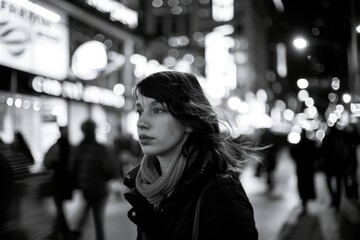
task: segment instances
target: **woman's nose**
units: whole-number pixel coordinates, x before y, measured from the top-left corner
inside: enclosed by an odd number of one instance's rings
[[[140,129],[144,129],[149,127],[149,124],[147,119],[144,113],[140,115],[137,123],[137,127]]]

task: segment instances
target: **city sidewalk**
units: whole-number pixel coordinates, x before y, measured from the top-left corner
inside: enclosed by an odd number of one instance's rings
[[[360,228],[359,219],[354,219],[347,214],[348,210],[353,211],[352,216],[359,216],[359,207],[352,206],[353,209],[349,209],[348,203],[346,204],[347,199],[343,199],[343,203],[338,211],[333,208],[328,207],[330,203],[325,203],[318,200],[311,202],[308,211],[305,215],[297,209],[294,209],[286,223],[281,230],[279,235],[278,240],[301,240],[305,239],[310,240],[360,240]],[[323,178],[320,174],[317,178]],[[318,179],[318,183],[320,183],[321,179]],[[319,186],[326,187],[324,184]]]
[[[279,153],[279,157],[274,175],[275,186],[270,192],[267,188],[265,176],[261,177],[255,177],[255,171],[256,165],[252,162],[246,167],[241,175],[241,181],[254,208],[255,219],[259,235],[259,240],[277,240],[281,230],[288,220],[293,211],[298,208],[299,203],[299,199],[296,187],[296,180],[295,169],[291,159],[288,156],[288,152],[284,150]]]
[[[296,186],[297,182],[293,161],[288,154],[288,150],[284,149],[279,156],[277,167],[275,173],[275,188],[271,191],[267,191],[265,179],[259,178],[254,176],[254,166],[249,166],[244,172],[242,176],[242,181],[252,203],[255,211],[255,218],[259,232],[259,240],[356,240],[360,240],[359,208],[343,199],[339,213],[334,209],[329,207],[330,203],[330,197],[327,189],[325,177],[323,173],[317,173],[315,177],[316,190],[317,198],[308,205],[307,213],[303,213]]]

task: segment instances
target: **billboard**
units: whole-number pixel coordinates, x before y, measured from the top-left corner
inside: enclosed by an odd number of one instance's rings
[[[69,67],[69,34],[66,15],[61,11],[43,1],[13,0],[0,0],[0,65],[9,67],[31,73],[61,80],[67,78]]]

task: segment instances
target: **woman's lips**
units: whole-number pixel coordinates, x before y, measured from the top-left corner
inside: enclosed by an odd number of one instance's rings
[[[142,145],[145,145],[149,143],[150,141],[154,139],[155,138],[150,137],[146,135],[142,135],[144,134],[140,135],[139,136],[139,140]]]

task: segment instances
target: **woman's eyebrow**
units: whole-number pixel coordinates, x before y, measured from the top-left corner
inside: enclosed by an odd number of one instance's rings
[[[162,106],[165,105],[160,102],[155,100],[150,103],[152,106],[158,106],[158,105]]]

